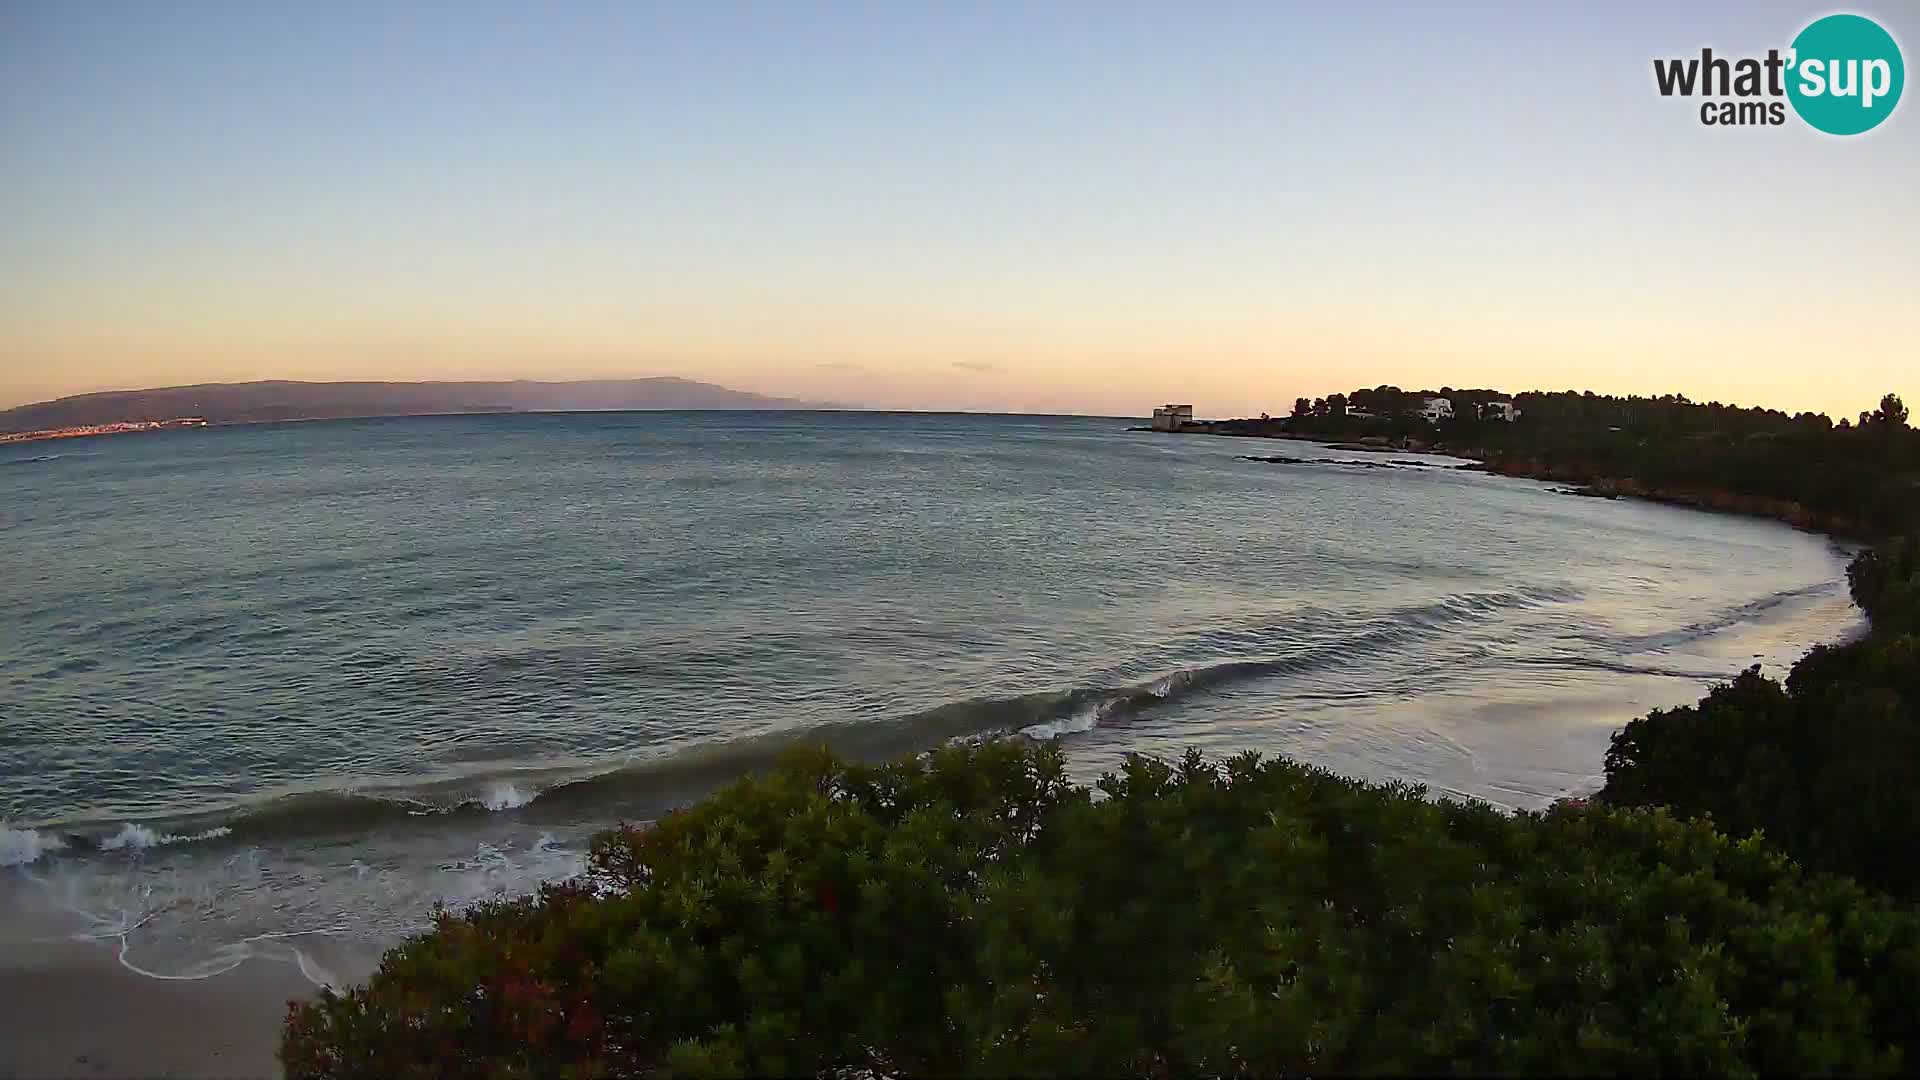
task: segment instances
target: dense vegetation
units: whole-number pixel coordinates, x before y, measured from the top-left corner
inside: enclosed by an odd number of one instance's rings
[[[292,1078],[805,1074],[1247,1075],[1400,1072],[1898,1073],[1920,1067],[1920,669],[1920,540],[1897,538],[1915,525],[1920,446],[1896,397],[1856,424],[1667,400],[1522,394],[1522,422],[1443,421],[1342,415],[1347,406],[1386,413],[1409,396],[1381,387],[1334,402],[1304,402],[1287,426],[1355,437],[1416,431],[1480,450],[1512,471],[1632,483],[1663,498],[1707,491],[1754,510],[1879,538],[1849,571],[1854,596],[1873,626],[1862,640],[1813,650],[1782,684],[1750,670],[1691,707],[1657,711],[1618,732],[1607,756],[1607,787],[1592,804],[1521,815],[1427,800],[1418,788],[1370,786],[1284,761],[1164,764],[1138,759],[1091,791],[1066,783],[1057,749],[994,742],[873,768],[806,752],[647,828],[621,828],[598,839],[589,875],[529,898],[440,915],[433,931],[390,952],[367,985],[293,1008],[281,1052]]]
[[[1612,803],[1665,805],[1685,815],[1705,815],[1734,836],[1759,832],[1808,866],[1846,873],[1912,901],[1920,897],[1920,697],[1920,542],[1905,538],[1858,557],[1849,572],[1854,596],[1873,624],[1870,634],[1852,643],[1818,646],[1795,666],[1784,685],[1750,670],[1695,705],[1655,712],[1615,733],[1606,761],[1608,781],[1602,797]]]
[[[1418,788],[1371,786],[1287,762],[1133,762],[1093,793],[1066,782],[1057,749],[996,742],[875,768],[805,754],[645,829],[622,829],[599,840],[590,878],[441,919],[435,931],[390,953],[367,986],[294,1008],[281,1051],[291,1077],[829,1074],[850,1067],[895,1074],[1258,1075],[1381,1072],[1898,1072],[1919,1055],[1920,918],[1839,878],[1807,876],[1776,851],[1653,811],[1594,808],[1509,816],[1485,807],[1429,802]]]
[[[1479,417],[1479,404],[1507,398],[1492,390],[1442,390],[1452,401],[1457,417],[1432,424],[1407,414],[1426,396],[1388,386],[1296,404],[1296,415],[1268,424],[1271,430],[1341,439],[1373,437],[1424,442],[1487,461],[1495,471],[1601,486],[1605,490],[1774,516],[1830,532],[1869,538],[1920,529],[1920,434],[1909,425],[1908,410],[1897,395],[1887,394],[1874,410],[1836,424],[1825,415],[1689,402],[1684,396],[1616,397],[1586,393],[1522,393],[1511,398],[1521,413],[1513,424]]]
[[[1849,571],[1852,596],[1871,621],[1869,633],[1852,643],[1818,646],[1797,664],[1783,683],[1749,670],[1692,706],[1656,711],[1616,732],[1607,756],[1604,800],[1616,804],[1661,805],[1683,815],[1705,817],[1733,836],[1760,833],[1809,867],[1847,874],[1912,902],[1920,895],[1920,697],[1920,509],[1920,440],[1900,399],[1890,394],[1855,423],[1831,424],[1826,417],[1693,405],[1680,399],[1622,401],[1581,395],[1523,395],[1526,422],[1503,426],[1483,442],[1545,459],[1519,471],[1540,475],[1641,478],[1669,496],[1685,489],[1778,500],[1754,509],[1879,540],[1878,546],[1858,556]],[[1592,441],[1574,449],[1568,431],[1587,431]],[[1603,422],[1611,438],[1591,434]]]

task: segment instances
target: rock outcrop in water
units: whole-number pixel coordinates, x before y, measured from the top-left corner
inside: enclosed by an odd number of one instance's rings
[[[1387,462],[1352,459],[1298,458],[1281,455],[1240,455],[1241,460],[1272,464],[1310,466],[1331,466],[1336,465],[1357,467],[1369,469],[1423,469],[1436,467],[1428,463],[1405,459],[1397,459]]]

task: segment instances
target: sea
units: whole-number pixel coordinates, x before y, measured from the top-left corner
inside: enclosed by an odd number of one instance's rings
[[[235,426],[0,446],[0,901],[61,916],[58,934],[97,941],[130,969],[157,978],[206,978],[255,957],[297,965],[316,984],[362,978],[382,949],[427,926],[433,914],[578,874],[597,830],[653,820],[808,743],[879,761],[981,737],[1057,740],[1077,778],[1091,781],[1132,753],[1284,756],[1356,777],[1425,784],[1432,796],[1527,810],[1597,789],[1610,733],[1648,710],[1686,703],[1751,664],[1778,674],[1809,647],[1863,629],[1845,589],[1846,547],[1777,523],[1634,501],[1575,497],[1548,483],[1483,475],[1448,457],[1130,430],[1138,419],[861,412],[637,412],[433,417]]]

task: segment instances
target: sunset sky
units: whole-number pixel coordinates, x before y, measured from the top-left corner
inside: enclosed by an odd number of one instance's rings
[[[1852,415],[1890,389],[1920,399],[1920,104],[1908,97],[1876,132],[1841,140],[1804,127],[1703,128],[1694,102],[1657,96],[1653,58],[1783,49],[1827,4],[1366,5],[1031,3],[230,4],[11,0],[0,7],[0,406],[88,390],[245,379],[578,378],[675,374],[757,391],[887,407],[1139,414],[1172,399],[1212,416],[1284,411],[1294,397],[1381,383],[1663,393]],[[1920,6],[1886,3],[1842,8],[1876,18],[1920,60]]]

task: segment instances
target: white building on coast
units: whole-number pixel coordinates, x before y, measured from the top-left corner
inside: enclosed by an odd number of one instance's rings
[[[1189,404],[1167,404],[1153,410],[1151,427],[1156,431],[1179,431],[1183,425],[1193,423],[1193,406]]]

